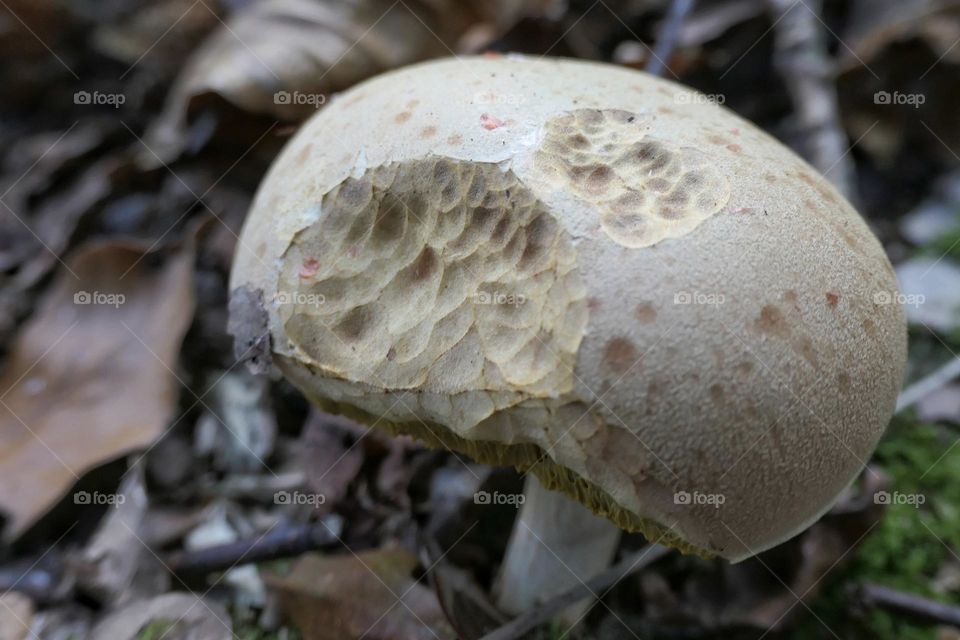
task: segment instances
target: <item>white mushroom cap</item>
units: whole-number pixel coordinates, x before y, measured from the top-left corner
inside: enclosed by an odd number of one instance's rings
[[[906,358],[906,329],[893,271],[879,243],[853,208],[804,161],[751,124],[685,87],[616,66],[567,60],[503,57],[430,62],[385,74],[352,88],[306,123],[283,151],[261,186],[243,231],[231,286],[263,299],[274,362],[315,402],[386,428],[459,449],[483,461],[517,464],[623,526],[681,547],[740,560],[793,536],[818,518],[863,467],[892,413]]]

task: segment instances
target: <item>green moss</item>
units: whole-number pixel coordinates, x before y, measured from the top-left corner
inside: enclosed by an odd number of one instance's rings
[[[176,624],[176,620],[164,619],[151,620],[145,627],[143,627],[137,636],[137,640],[159,640],[168,634]]]
[[[302,636],[298,631],[285,627],[275,631],[267,631],[254,624],[248,623],[241,623],[234,626],[234,637],[238,640],[301,640]]]
[[[922,495],[926,501],[918,507],[907,504],[890,504],[883,520],[865,539],[849,566],[829,577],[832,585],[814,602],[813,609],[840,637],[869,637],[881,640],[931,640],[936,636],[933,626],[917,624],[879,610],[868,611],[862,620],[853,620],[846,609],[849,585],[868,581],[960,605],[960,593],[941,594],[934,591],[931,585],[938,572],[952,557],[950,549],[960,549],[960,445],[951,448],[958,436],[956,432],[932,425],[918,423],[909,417],[897,417],[877,449],[875,460],[891,477],[891,491]],[[793,638],[830,636],[821,624],[814,619],[803,621]]]
[[[302,635],[298,630],[285,626],[269,631],[262,628],[258,623],[259,615],[253,610],[240,607],[230,607],[230,613],[233,629],[233,639],[238,640],[302,640]]]
[[[302,637],[298,631],[285,627],[275,631],[267,631],[258,626],[249,616],[242,616],[234,614],[233,619],[233,637],[239,640],[301,640]],[[176,620],[160,618],[151,621],[137,634],[137,640],[158,640],[171,637],[170,634],[177,622]]]

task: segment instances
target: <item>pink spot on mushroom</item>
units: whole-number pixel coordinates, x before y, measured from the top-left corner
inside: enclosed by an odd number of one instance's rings
[[[486,130],[491,131],[506,125],[506,122],[484,112],[480,117],[481,124]]]
[[[728,144],[726,148],[738,154],[741,150],[741,146],[737,144]]]
[[[502,53],[497,51],[489,50],[482,54],[483,57],[489,59],[497,59],[502,57]]]
[[[299,275],[302,278],[311,278],[316,275],[319,270],[320,264],[316,258],[309,257],[304,260],[300,270]]]
[[[740,136],[740,132],[739,128],[733,128],[729,130],[730,133],[736,136]]]

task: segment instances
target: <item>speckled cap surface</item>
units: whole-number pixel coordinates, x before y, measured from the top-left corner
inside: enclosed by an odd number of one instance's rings
[[[529,469],[621,525],[677,546],[740,560],[795,535],[821,515],[864,466],[893,411],[906,357],[906,329],[893,272],[880,244],[857,213],[831,185],[796,155],[751,124],[686,87],[608,64],[512,57],[443,60],[404,68],[361,83],[332,101],[292,138],[261,185],[242,233],[230,286],[262,301],[274,361],[291,381],[322,406],[493,462]]]

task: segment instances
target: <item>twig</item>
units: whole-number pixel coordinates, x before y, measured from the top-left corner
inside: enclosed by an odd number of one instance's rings
[[[651,57],[646,64],[645,71],[654,75],[661,76],[668,67],[669,59],[672,55],[677,45],[682,24],[694,6],[694,0],[675,0],[671,3],[669,12],[661,30]]]
[[[292,492],[304,487],[305,475],[301,470],[296,472],[285,472],[273,475],[263,474],[248,474],[242,473],[232,474],[215,483],[209,482],[203,482],[199,488],[199,495],[204,498],[223,498],[235,500],[241,499],[268,502],[273,502],[277,492],[284,491]]]
[[[918,595],[899,591],[881,585],[870,583],[864,583],[859,589],[859,596],[864,605],[882,608],[892,612],[908,616],[922,622],[948,625],[956,627],[960,626],[960,607],[934,601]]]
[[[960,357],[954,357],[945,364],[929,375],[912,384],[901,392],[897,402],[896,411],[899,412],[911,406],[931,393],[938,390],[955,378],[960,377]]]
[[[815,168],[828,178],[849,200],[854,198],[854,166],[849,154],[849,141],[843,129],[839,112],[837,92],[834,83],[834,65],[829,56],[819,16],[823,0],[808,0],[804,3],[793,0],[766,0],[775,26],[775,40],[776,48],[774,63],[785,84],[794,104],[800,132],[804,141],[803,153]]]
[[[618,563],[609,569],[538,606],[521,615],[498,629],[484,636],[480,640],[514,640],[540,625],[550,620],[576,602],[608,589],[630,575],[645,568],[670,553],[671,549],[658,545],[652,545]]]
[[[261,537],[255,537],[224,544],[196,550],[175,552],[166,559],[165,564],[172,573],[179,575],[207,574],[225,570],[240,565],[292,557],[336,543],[336,538],[327,526],[322,523],[286,527],[280,526]]]

